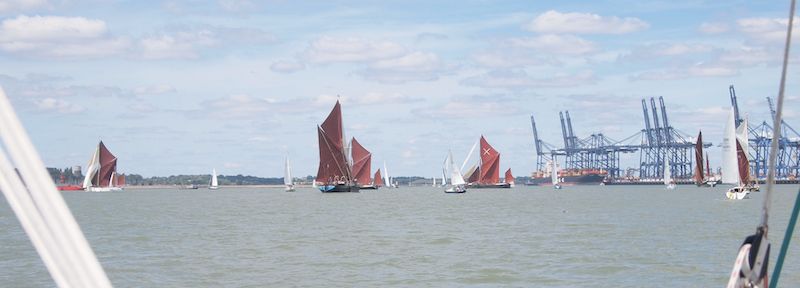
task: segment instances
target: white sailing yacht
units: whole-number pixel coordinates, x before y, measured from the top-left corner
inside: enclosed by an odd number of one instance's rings
[[[551,169],[551,178],[554,189],[561,189],[562,187],[559,183],[558,170],[558,166],[557,164],[555,155],[554,154]]]
[[[734,111],[732,107],[727,121],[723,135],[722,150],[722,183],[736,185],[726,191],[726,196],[730,199],[740,200],[746,198],[750,191],[744,186],[749,179],[749,162],[747,158],[747,137],[746,130],[747,120],[739,126],[745,129],[736,129]],[[738,130],[744,131],[744,141],[742,141],[740,133]]]
[[[218,182],[217,174],[216,173],[215,168],[212,168],[212,171],[211,182],[208,188],[208,189],[213,190],[217,190],[219,189]]]
[[[664,157],[665,161],[664,168],[664,183],[668,189],[672,190],[676,189],[676,185],[673,180],[671,176],[671,166],[669,160],[668,154],[665,154]]]
[[[285,168],[284,181],[285,191],[288,192],[295,191],[293,183],[291,176],[291,171],[289,159],[289,156],[287,155],[285,164]]]
[[[443,185],[445,193],[465,193],[466,191],[465,182],[452,156],[451,151],[448,151],[448,155],[443,166],[443,171],[445,175],[450,175],[451,180],[449,184]]]
[[[383,169],[385,182],[384,185],[388,188],[396,188],[396,187],[393,183],[392,185],[391,179],[389,176],[389,175],[388,171],[386,167],[386,163],[384,160],[384,171]]]

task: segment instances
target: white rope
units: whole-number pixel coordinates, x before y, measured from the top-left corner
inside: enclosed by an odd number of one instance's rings
[[[19,177],[5,153],[0,153],[0,188],[14,211],[57,285],[61,287],[111,287],[111,284],[61,195],[50,178],[40,158],[1,87],[0,90],[0,134],[8,154],[19,172]]]

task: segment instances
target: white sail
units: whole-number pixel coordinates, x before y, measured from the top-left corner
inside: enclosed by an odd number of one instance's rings
[[[215,169],[216,168],[212,168],[212,175],[210,187],[210,188],[214,189],[212,188],[218,187],[218,180],[217,175]]]
[[[92,186],[91,181],[99,170],[101,166],[100,161],[100,146],[98,145],[95,151],[88,164],[87,163],[87,168],[86,175],[83,182],[83,188],[87,188]]]
[[[293,180],[291,174],[291,169],[289,159],[289,155],[287,155],[285,163],[284,180],[285,191],[290,192],[296,190],[294,189]]]
[[[387,169],[386,167],[386,163],[384,160],[384,174],[385,184],[387,188],[392,188],[392,183],[390,180],[389,174]]]
[[[739,180],[738,171],[738,164],[736,148],[736,131],[733,107],[731,111],[727,120],[723,136],[722,145],[722,172],[722,182],[726,184],[738,184]]]
[[[465,160],[463,164],[461,165],[460,170],[463,170],[469,159],[473,153],[475,149],[480,142],[480,140],[478,140],[473,146]]]
[[[291,171],[289,159],[289,157],[287,154],[285,165],[284,184],[284,185],[289,186],[293,186],[293,182],[291,176]]]
[[[553,185],[557,185],[559,183],[558,174],[558,164],[555,159],[555,156],[552,162],[551,168],[550,170],[552,183]]]
[[[672,181],[671,174],[671,169],[668,155],[665,155],[664,160],[665,158],[664,171],[664,183],[665,185],[669,185]]]
[[[745,117],[744,121],[740,125],[740,126],[736,128],[736,138],[739,144],[744,152],[744,156],[748,159],[748,164],[750,159],[749,152],[748,129],[748,117]],[[739,169],[738,164],[738,158],[737,160],[737,169]],[[736,147],[734,145],[734,151],[736,151]],[[743,179],[739,179],[740,182]],[[742,184],[747,184],[746,182]],[[737,156],[738,157],[738,153]]]
[[[477,168],[478,162],[477,162],[470,167],[467,171],[462,174],[462,178],[464,179],[468,179],[473,175],[471,174],[475,173]]]
[[[450,173],[451,181],[451,185],[457,186],[459,185],[463,185],[466,183],[461,174],[461,173],[456,165],[455,161],[452,156],[452,154],[449,150],[448,155],[449,161],[449,165],[451,169]]]

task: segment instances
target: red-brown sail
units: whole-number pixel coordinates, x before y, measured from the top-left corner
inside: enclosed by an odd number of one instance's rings
[[[352,165],[353,176],[356,180],[359,185],[367,185],[371,184],[370,174],[371,166],[371,153],[367,150],[353,137],[351,142],[352,148],[352,153],[353,167]]]
[[[318,134],[320,154],[320,167],[319,165],[316,181],[325,183],[344,182],[350,182],[352,173],[345,156],[344,147],[341,109],[338,100],[333,109],[322,125],[318,126]]]
[[[739,180],[742,185],[746,185],[750,183],[749,174],[749,162],[748,158],[741,145],[738,139],[736,139],[737,151],[736,149],[737,155],[738,164],[739,172]]]
[[[117,186],[124,186],[125,184],[125,175],[124,173],[120,175],[117,180]]]
[[[384,184],[381,176],[380,169],[378,169],[374,175],[373,180],[374,178],[374,183],[372,184],[376,187],[381,186]]]
[[[481,136],[480,143],[481,155],[480,178],[479,184],[494,184],[499,183],[499,153],[492,147],[488,143],[483,136]]]
[[[705,178],[703,171],[703,149],[702,134],[701,130],[698,135],[697,141],[695,147],[695,160],[696,164],[695,171],[695,182],[699,183],[703,182]]]
[[[99,146],[100,153],[99,158],[100,168],[98,172],[92,180],[92,186],[107,187],[111,184],[112,173],[113,175],[116,171],[116,162],[117,158],[112,154],[108,150],[105,146],[101,140]]]
[[[511,172],[511,168],[509,168],[505,173],[505,182],[508,183],[514,183],[515,181],[514,177],[513,177]]]

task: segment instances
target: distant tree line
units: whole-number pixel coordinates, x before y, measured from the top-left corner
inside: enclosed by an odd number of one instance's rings
[[[47,169],[52,179],[57,183],[61,183],[61,176],[64,176],[65,183],[70,184],[76,185],[82,183],[84,176],[79,173],[74,173],[72,167],[64,168],[65,169],[52,168],[48,167]]]
[[[137,174],[126,175],[126,185],[141,185],[145,186],[164,185],[168,186],[173,185],[181,185],[179,186],[192,185],[201,186],[206,185],[210,185],[211,179],[211,174],[199,175],[174,175],[166,177],[155,177],[144,178]],[[240,174],[233,176],[217,175],[218,185],[283,185],[283,178],[265,178],[253,176],[245,176]]]
[[[164,177],[144,177],[138,174],[125,174],[125,184],[133,186],[177,186],[193,185],[200,186],[209,185],[211,181],[211,174],[197,175],[175,175]],[[283,177],[279,178],[268,178],[252,176],[245,176],[240,174],[233,176],[218,175],[218,185],[283,185]],[[60,178],[63,174],[66,183],[76,185],[82,184],[84,176],[79,173],[73,173],[73,168],[70,167],[62,169],[48,167],[47,169],[51,177],[56,183],[60,183]],[[412,182],[422,179],[426,179],[425,177],[413,176],[409,177],[401,176],[395,177],[391,180],[401,186],[407,186]],[[316,176],[309,175],[304,177],[294,177],[294,183],[302,185],[310,185]],[[517,183],[524,183],[530,179],[530,177],[516,177]]]

